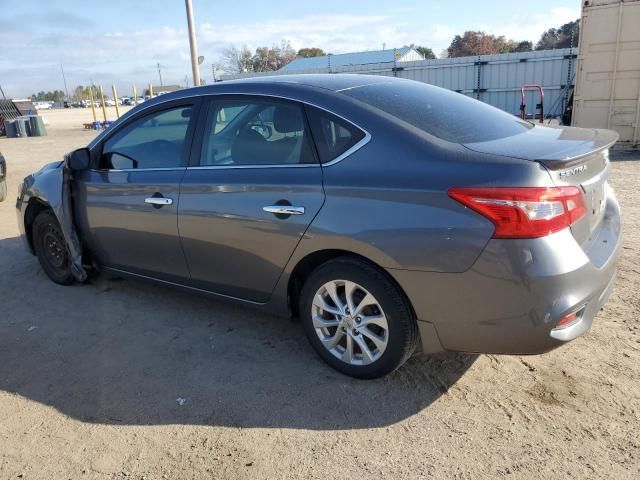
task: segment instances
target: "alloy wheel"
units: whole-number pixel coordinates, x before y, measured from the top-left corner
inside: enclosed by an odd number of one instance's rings
[[[351,365],[368,365],[378,360],[383,354],[388,345],[389,333],[387,318],[378,300],[369,292],[361,286],[354,282],[346,280],[333,280],[326,283],[319,288],[314,296],[311,313],[314,329],[323,346],[334,356],[344,362]]]

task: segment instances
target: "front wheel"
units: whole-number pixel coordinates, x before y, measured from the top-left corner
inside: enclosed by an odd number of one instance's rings
[[[43,269],[49,278],[56,283],[62,285],[69,285],[74,282],[74,278],[71,268],[71,258],[60,226],[55,216],[49,211],[43,211],[35,218],[32,231],[33,245],[40,264]]]
[[[400,367],[413,353],[417,345],[418,335],[416,322],[411,313],[411,309],[400,290],[384,272],[365,262],[345,256],[325,263],[312,272],[305,283],[301,294],[300,315],[308,339],[318,354],[335,369],[349,376],[368,379],[381,377]]]

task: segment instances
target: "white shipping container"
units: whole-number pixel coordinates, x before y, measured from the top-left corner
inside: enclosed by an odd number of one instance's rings
[[[590,0],[583,3],[576,84],[572,124],[580,127],[603,128],[613,129],[619,133],[621,141],[637,146],[640,141],[640,0]]]

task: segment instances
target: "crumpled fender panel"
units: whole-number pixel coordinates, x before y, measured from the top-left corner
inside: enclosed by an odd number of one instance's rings
[[[82,248],[73,221],[73,211],[70,185],[73,173],[67,166],[67,159],[63,162],[55,162],[47,165],[37,172],[25,178],[16,205],[18,212],[21,231],[24,226],[24,219],[27,208],[32,199],[36,199],[49,206],[60,224],[72,261],[72,272],[78,281],[85,281],[88,275],[82,264]]]

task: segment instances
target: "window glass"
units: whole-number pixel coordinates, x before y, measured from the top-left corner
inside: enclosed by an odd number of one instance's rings
[[[294,104],[257,100],[240,101],[215,102],[210,109],[206,123],[200,165],[205,166],[268,165],[292,165],[316,162],[311,146],[302,108]]]
[[[184,153],[184,145],[191,114],[191,108],[185,106],[154,113],[137,120],[112,136],[104,144],[100,168],[118,169],[133,168],[172,168],[181,166]]]
[[[361,140],[366,135],[362,131],[353,125],[327,112],[313,107],[308,107],[308,114],[321,162],[328,163],[343,154]]]
[[[493,140],[515,135],[530,129],[532,125],[494,107],[461,94],[415,81],[406,81],[362,86],[346,90],[341,93],[361,101],[416,127],[434,136],[450,142],[461,143],[469,143]]]

